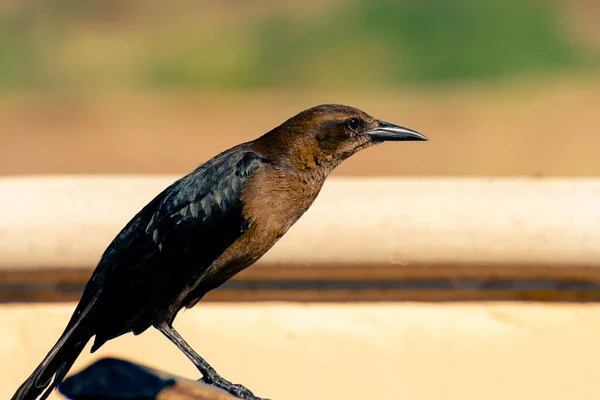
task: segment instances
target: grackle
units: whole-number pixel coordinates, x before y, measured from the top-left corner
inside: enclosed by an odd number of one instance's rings
[[[272,247],[307,210],[316,198],[326,178],[341,162],[360,150],[385,141],[407,141],[428,140],[424,136],[412,130],[378,120],[358,109],[341,105],[320,105],[301,112],[255,140],[238,145],[214,157],[168,187],[147,204],[121,231],[103,253],[64,332],[41,363],[15,393],[13,400],[45,399],[63,379],[90,339],[95,337],[91,352],[95,351],[107,341],[129,332],[138,335],[150,327],[158,329],[192,361],[203,376],[203,381],[221,388],[243,399],[257,399],[249,389],[224,379],[184,341],[172,325],[179,309],[193,307],[205,294],[255,262]]]

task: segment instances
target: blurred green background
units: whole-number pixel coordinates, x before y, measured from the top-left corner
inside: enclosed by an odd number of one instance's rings
[[[183,1],[166,2],[148,1],[51,0],[27,2],[15,1],[6,5],[0,23],[0,77],[3,89],[56,89],[106,86],[139,90],[162,88],[192,90],[211,89],[250,90],[262,88],[350,88],[395,87],[407,84],[435,84],[460,81],[493,80],[541,73],[546,75],[593,68],[598,65],[599,54],[575,41],[564,22],[560,1],[510,0],[499,2],[485,2],[473,0],[361,0],[317,2],[313,0],[307,2]]]
[[[0,0],[0,142],[0,173],[184,172],[229,145],[254,138],[304,108],[327,101],[351,104],[378,116],[422,131],[433,139],[427,146],[374,150],[339,171],[343,174],[513,175],[520,174],[597,175],[600,169],[589,149],[600,143],[597,113],[600,84],[600,3],[593,0],[510,0],[487,2],[472,0],[366,0],[208,1],[177,0],[171,1],[58,0],[34,1]],[[381,161],[387,156],[398,163]]]

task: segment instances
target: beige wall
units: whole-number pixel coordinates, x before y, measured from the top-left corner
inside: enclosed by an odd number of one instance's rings
[[[259,395],[275,399],[420,399],[503,400],[507,399],[582,400],[600,399],[600,305],[479,303],[461,304],[372,303],[339,304],[297,304],[289,303],[219,304],[209,303],[181,313],[175,324],[184,337],[226,377],[247,385]],[[73,310],[74,304],[0,305],[0,368],[0,398],[8,398],[46,353],[59,335]],[[195,370],[179,351],[157,332],[149,331],[138,337],[129,335],[110,342],[95,355],[81,355],[75,369],[80,368],[98,356],[117,355],[189,377],[197,376]]]

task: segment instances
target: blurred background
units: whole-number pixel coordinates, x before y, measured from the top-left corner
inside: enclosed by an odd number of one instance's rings
[[[0,174],[113,173],[185,173],[226,147],[257,137],[303,109],[322,103],[334,102],[356,106],[380,118],[418,130],[432,139],[427,145],[382,146],[357,155],[334,172],[338,175],[600,175],[597,149],[600,144],[600,2],[593,0],[508,0],[493,2],[470,0],[324,0],[251,1],[133,0],[129,1],[57,0],[34,1],[0,0]]]
[[[357,106],[376,117],[417,130],[430,138],[428,143],[389,144],[360,152],[340,166],[333,175],[432,176],[600,176],[600,0],[169,0],[0,0],[0,176],[36,174],[184,174],[231,145],[254,139],[304,109],[324,102]],[[539,300],[600,299],[594,205],[598,182],[588,183],[586,191],[572,181],[557,189],[558,202],[515,201],[515,213],[499,210],[500,217],[465,222],[452,220],[453,203],[472,194],[433,199],[424,205],[426,229],[414,228],[417,241],[450,265],[403,264],[404,257],[390,257],[386,264],[326,265],[281,265],[252,268],[208,296],[202,306],[182,313],[175,325],[224,376],[272,399],[336,398],[587,399],[600,399],[600,351],[597,338],[600,327],[600,308],[596,304],[492,304],[472,299]],[[127,187],[113,200],[102,187],[92,210],[75,195],[90,186],[81,185],[40,204],[44,187],[30,185],[36,197],[5,180],[0,219],[0,244],[25,258],[15,269],[7,268],[6,253],[0,257],[0,321],[0,359],[12,360],[0,369],[0,398],[8,398],[48,350],[63,329],[101,251],[138,206],[125,200],[145,196]],[[111,342],[92,357],[114,354],[191,377],[198,376],[191,364],[154,329],[138,338],[129,335]],[[533,260],[550,260],[550,265],[494,265],[494,256],[512,242],[525,253],[530,239]],[[388,246],[393,255],[402,238],[381,235],[397,225],[382,217],[360,232]],[[82,249],[90,254],[87,265],[57,266],[52,257],[69,260]],[[455,248],[471,249],[470,270],[455,259]],[[45,266],[25,264],[40,254],[49,257]],[[564,261],[580,260],[585,249],[592,268]],[[71,373],[91,361],[86,350]],[[524,221],[512,217],[528,207],[533,210]],[[525,200],[544,194],[527,187]],[[459,303],[430,302],[452,295]],[[262,297],[288,303],[251,303]],[[69,212],[64,221],[57,219],[59,209]],[[326,302],[340,298],[361,303]],[[19,211],[24,219],[5,218]],[[490,250],[480,243],[501,243]],[[490,225],[489,233],[473,229]],[[577,283],[560,284],[573,276]],[[329,229],[341,230],[334,220]],[[407,298],[420,303],[393,301]]]

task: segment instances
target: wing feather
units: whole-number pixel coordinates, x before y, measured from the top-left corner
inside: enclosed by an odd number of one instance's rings
[[[215,157],[188,175],[175,182],[158,195],[127,224],[105,251],[84,292],[78,308],[85,307],[86,299],[91,299],[96,291],[102,286],[102,295],[96,306],[101,312],[110,313],[103,320],[104,326],[97,329],[106,333],[99,338],[100,343],[128,330],[143,331],[152,323],[153,312],[165,307],[188,288],[191,279],[202,274],[218,256],[247,229],[248,223],[243,216],[241,192],[251,175],[265,164],[265,160],[250,149],[238,146]]]

